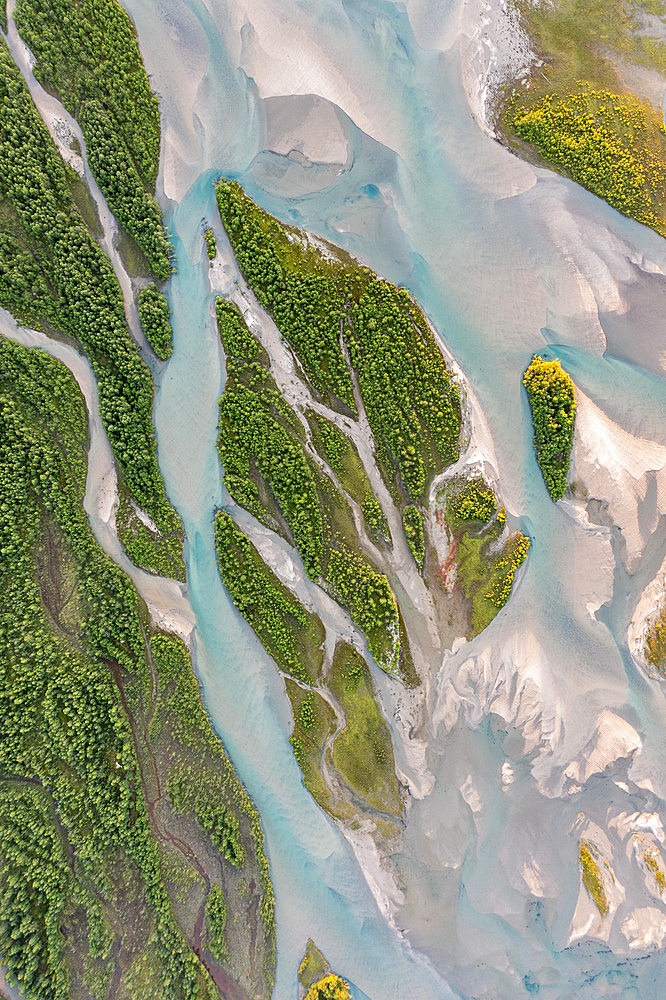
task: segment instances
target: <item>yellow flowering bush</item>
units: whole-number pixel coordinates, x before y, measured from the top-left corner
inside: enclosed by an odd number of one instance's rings
[[[329,974],[319,981],[312,984],[306,993],[305,1000],[351,1000],[351,996],[348,983],[335,974]]]

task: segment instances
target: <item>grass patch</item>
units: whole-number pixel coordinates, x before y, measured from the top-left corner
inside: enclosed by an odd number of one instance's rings
[[[321,773],[321,760],[325,742],[335,731],[337,723],[334,711],[325,699],[316,691],[306,691],[287,677],[285,681],[287,693],[291,701],[294,718],[294,727],[290,740],[296,759],[303,773],[304,784],[321,807],[327,811],[331,811],[332,799],[331,793]]]
[[[341,705],[348,724],[334,741],[332,750],[335,766],[352,790],[374,808],[398,816],[402,814],[402,804],[399,798],[391,736],[375,699],[370,671],[364,660],[353,647],[345,643],[339,643],[336,648],[328,685]]]
[[[438,501],[445,504],[447,524],[456,542],[457,580],[466,598],[471,600],[470,624],[473,635],[479,634],[496,616],[509,599],[516,570],[526,558],[530,543],[529,538],[516,530],[501,546],[497,544],[506,526],[506,512],[503,506],[498,509],[494,493],[483,480],[477,479],[470,482],[456,480],[439,493]]]

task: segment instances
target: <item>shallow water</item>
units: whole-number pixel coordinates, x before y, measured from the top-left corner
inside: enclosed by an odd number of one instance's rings
[[[412,8],[421,28],[436,6],[441,35],[453,40],[457,6],[362,1],[234,4],[220,0],[128,0],[152,82],[161,96],[166,156],[160,184],[179,266],[167,290],[173,312],[174,354],[159,376],[155,413],[161,470],[186,529],[189,597],[196,617],[195,662],[210,715],[261,814],[277,896],[278,970],[275,997],[296,996],[296,971],[307,936],[312,936],[333,966],[372,999],[449,996],[448,980],[468,997],[652,997],[664,969],[662,956],[632,957],[618,928],[633,906],[654,906],[617,836],[612,864],[626,892],[607,947],[589,939],[566,948],[579,891],[577,848],[582,815],[603,829],[619,812],[664,812],[666,708],[661,688],[632,661],[625,633],[636,599],[664,558],[666,536],[656,535],[642,565],[628,578],[610,529],[581,522],[571,507],[550,503],[531,448],[532,429],[520,378],[533,352],[548,347],[560,356],[581,389],[616,422],[633,433],[666,444],[666,396],[660,354],[666,336],[663,303],[666,242],[558,176],[524,165],[482,133],[471,116],[462,86],[457,43],[442,53],[418,46],[408,19]],[[205,218],[223,243],[211,182],[218,175],[237,176],[250,195],[275,215],[331,238],[416,295],[470,381],[492,430],[506,506],[533,543],[526,569],[508,606],[481,636],[433,665],[428,763],[437,779],[433,792],[411,808],[403,856],[395,861],[408,899],[395,921],[408,934],[402,941],[381,916],[350,847],[305,792],[288,741],[286,697],[269,658],[230,603],[216,572],[212,533],[213,510],[225,500],[215,448],[217,401],[223,385],[223,361],[213,322],[201,226]],[[337,106],[339,169],[264,150],[280,131],[300,130],[304,104],[288,95],[316,93]],[[587,753],[601,710],[610,709],[632,726],[643,742],[642,754],[611,762],[606,772],[578,786],[564,770]],[[303,146],[316,159],[317,140],[311,124]],[[500,779],[506,763],[514,778],[507,786]]]

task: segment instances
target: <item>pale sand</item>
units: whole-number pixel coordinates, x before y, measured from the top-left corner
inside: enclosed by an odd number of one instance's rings
[[[626,545],[627,568],[631,573],[636,568],[661,515],[666,511],[666,448],[654,442],[635,437],[613,421],[577,387],[575,391],[577,406],[576,423],[570,480],[582,483],[587,489],[589,496],[606,501],[612,521],[621,528]]]
[[[493,102],[496,95],[506,83],[514,79],[526,79],[532,67],[541,64],[531,49],[529,38],[520,23],[520,15],[512,5],[496,0],[464,0],[460,7],[459,36],[463,80],[472,112],[482,128],[491,135],[495,135],[492,124]]]
[[[664,600],[666,596],[666,555],[656,575],[643,592],[633,613],[633,618],[628,627],[627,634],[628,647],[633,657],[646,668],[652,677],[660,677],[647,662],[644,652],[646,635],[648,631],[652,620],[656,619],[664,606]]]
[[[266,98],[264,105],[266,122],[266,149],[285,156],[296,150],[310,162],[346,165],[349,157],[349,145],[339,111],[336,106],[315,95]]]

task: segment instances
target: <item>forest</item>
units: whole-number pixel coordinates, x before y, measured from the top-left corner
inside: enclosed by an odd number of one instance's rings
[[[4,42],[0,40],[0,97],[4,103],[0,127],[0,200],[7,207],[2,219],[5,232],[0,243],[0,302],[20,320],[38,325],[40,318],[84,347],[98,381],[100,411],[112,450],[132,496],[165,534],[181,534],[180,523],[166,497],[156,457],[152,418],[153,386],[150,371],[141,359],[127,327],[121,290],[108,258],[89,232],[71,197],[66,169]]]
[[[189,783],[172,809],[188,809],[194,795],[192,820],[232,867],[251,863],[262,886],[260,903],[266,946],[262,946],[266,984],[271,985],[273,955],[272,891],[257,816],[206,718],[185,646],[174,637],[155,635],[146,641],[151,625],[129,580],[98,548],[81,505],[86,479],[87,416],[82,395],[68,370],[48,355],[0,340],[0,478],[3,500],[0,510],[0,632],[2,636],[0,691],[0,891],[3,919],[0,925],[0,953],[27,1000],[66,996],[72,982],[109,981],[115,969],[133,996],[213,997],[209,968],[195,956],[174,917],[171,899],[174,889],[160,846],[166,835],[147,806],[152,783],[168,785],[185,768]],[[197,783],[210,790],[208,758],[221,791],[218,798],[207,796],[205,810],[197,809]],[[146,981],[132,991],[138,960]],[[76,947],[64,946],[75,930]]]
[[[20,34],[36,57],[35,76],[45,86],[58,94],[65,108],[78,120],[84,136],[89,165],[114,214],[144,252],[155,277],[163,281],[168,279],[171,270],[169,245],[163,228],[160,210],[153,196],[158,169],[161,136],[158,103],[152,92],[143,66],[133,23],[121,5],[113,0],[17,0],[14,18]]]

